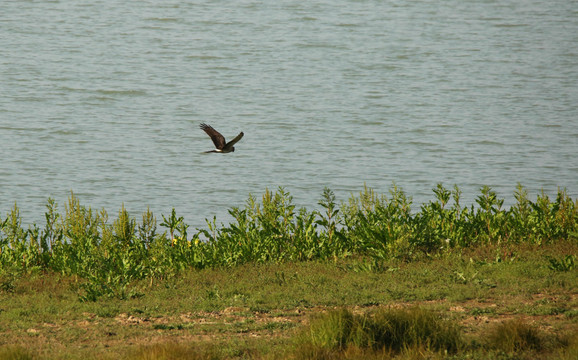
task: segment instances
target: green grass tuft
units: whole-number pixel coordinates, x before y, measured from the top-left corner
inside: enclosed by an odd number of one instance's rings
[[[8,346],[4,347],[0,347],[0,359],[5,360],[32,360],[36,358],[27,350],[22,347],[18,346]]]
[[[537,328],[527,324],[519,319],[515,319],[506,321],[494,327],[488,337],[488,347],[503,351],[507,353],[516,353],[516,352],[532,350],[538,351],[542,349],[543,345],[543,341]]]
[[[441,319],[433,312],[417,308],[409,309],[383,309],[369,314],[357,315],[346,309],[335,310],[322,315],[312,321],[310,325],[300,337],[299,351],[306,352],[301,354],[308,358],[314,355],[329,354],[335,351],[352,351],[349,349],[369,349],[383,353],[400,353],[409,349],[424,348],[430,351],[440,351],[446,353],[456,353],[463,343],[458,327],[452,323]]]
[[[127,359],[130,360],[173,360],[188,359],[193,360],[218,359],[220,357],[207,351],[199,350],[189,346],[173,343],[164,343],[160,344],[156,344],[141,347],[129,355]]]

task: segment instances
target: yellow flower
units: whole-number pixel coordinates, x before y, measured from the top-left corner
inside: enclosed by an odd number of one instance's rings
[[[182,239],[182,237],[174,237],[172,240],[172,245],[176,245],[178,241],[181,241]]]

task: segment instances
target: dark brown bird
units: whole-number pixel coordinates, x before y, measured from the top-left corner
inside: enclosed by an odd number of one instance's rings
[[[205,151],[205,153],[227,153],[235,151],[234,145],[244,136],[243,132],[239,133],[234,139],[227,143],[224,136],[212,127],[204,123],[200,123],[200,128],[208,134],[212,140],[216,148],[215,150]]]

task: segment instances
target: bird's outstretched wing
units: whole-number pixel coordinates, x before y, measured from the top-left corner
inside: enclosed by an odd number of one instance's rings
[[[244,134],[245,133],[241,132],[232,140],[230,142],[226,143],[225,148],[224,146],[223,150],[227,150],[232,148],[244,135]]]
[[[217,149],[222,150],[227,144],[225,139],[224,136],[212,127],[211,126],[204,123],[200,123],[200,128],[206,132],[209,135]],[[236,140],[235,142],[241,139],[238,135],[239,139],[235,138]],[[242,133],[241,136],[242,138]]]

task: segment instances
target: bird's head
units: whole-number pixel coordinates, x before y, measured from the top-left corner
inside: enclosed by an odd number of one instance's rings
[[[231,150],[231,152],[234,152],[235,151],[235,147],[232,147]]]

